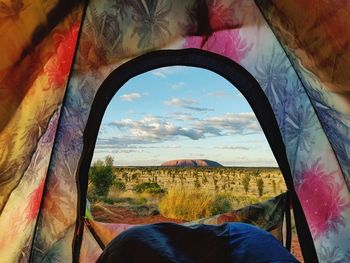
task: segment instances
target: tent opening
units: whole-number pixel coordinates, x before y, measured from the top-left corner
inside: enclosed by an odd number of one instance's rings
[[[282,193],[287,189],[277,163],[256,117],[246,100],[234,86],[221,76],[206,69],[182,66],[173,66],[156,69],[132,78],[118,91],[109,104],[103,118],[98,135],[89,176],[88,198],[92,201],[92,211],[97,220],[118,223],[149,223],[172,220],[179,222],[195,220],[212,216],[265,200]],[[189,199],[198,201],[196,209],[186,201]]]
[[[237,88],[249,104],[257,119],[266,138],[285,181],[285,185],[290,193],[282,194],[273,199],[272,203],[268,201],[264,202],[262,206],[260,204],[254,208],[263,212],[266,207],[272,207],[279,208],[273,204],[283,202],[282,208],[268,214],[275,216],[278,211],[283,219],[284,212],[289,215],[289,201],[292,205],[294,210],[297,230],[299,236],[304,257],[313,254],[313,245],[310,233],[302,210],[294,189],[284,146],[277,122],[271,107],[265,95],[256,81],[248,72],[238,65],[221,56],[208,52],[191,49],[179,51],[172,51],[168,50],[152,52],[132,60],[126,63],[110,74],[99,89],[97,93],[91,109],[87,125],[84,134],[84,147],[78,171],[79,175],[78,188],[80,193],[80,197],[78,213],[78,218],[85,215],[85,220],[90,221],[95,225],[90,230],[98,241],[99,234],[94,232],[98,227],[99,222],[93,220],[90,209],[91,205],[85,198],[88,191],[89,178],[88,175],[93,169],[97,170],[101,168],[112,167],[113,174],[119,169],[119,179],[118,174],[114,176],[117,182],[112,186],[120,189],[128,189],[127,183],[134,180],[139,183],[143,176],[120,172],[121,167],[129,169],[138,167],[128,164],[121,165],[120,158],[112,158],[109,153],[106,158],[94,156],[95,143],[97,148],[103,146],[105,147],[113,141],[120,146],[114,149],[122,150],[128,140],[120,140],[120,138],[108,138],[113,140],[97,140],[100,125],[104,117],[104,113],[114,96],[119,100],[119,105],[125,102],[130,102],[139,99],[143,96],[148,97],[152,87],[147,91],[139,92],[133,91],[115,94],[130,80],[134,77],[146,72],[153,70],[154,75],[164,79],[164,72],[160,72],[159,68],[175,65],[197,67],[211,70],[219,75],[223,76],[231,85],[231,92],[234,85]],[[197,137],[197,141],[204,136],[215,140],[215,134],[220,135],[221,130],[211,126],[206,127],[198,125],[194,127],[190,126],[182,129],[173,124],[168,124],[169,119],[159,121],[161,114],[157,112],[159,114],[152,116],[143,116],[139,115],[138,118],[131,118],[117,121],[117,122],[110,121],[110,126],[114,126],[120,131],[130,129],[126,133],[129,140],[134,135],[138,135],[138,139],[144,136],[148,137],[149,141],[156,140],[157,136],[151,133],[152,129],[158,130],[158,132],[167,132],[168,139],[172,136],[177,136],[182,137],[188,140],[192,140]],[[185,101],[180,98],[171,96],[163,101],[162,106],[175,106],[189,110],[201,112],[205,112],[205,118],[192,118],[205,120],[209,123],[218,125],[225,129],[232,129],[234,126],[225,126],[230,120],[231,115],[225,116],[225,119],[221,119],[214,116],[211,105],[196,105],[198,98],[191,96],[182,97]],[[171,192],[166,189],[163,189],[160,183],[161,179],[153,175],[154,171],[148,170],[149,181],[138,188],[130,187],[131,191],[143,193],[145,187],[153,190],[145,190],[167,194]],[[200,174],[205,174],[197,167],[196,171],[191,173],[193,180],[192,185],[195,187],[201,185]],[[290,247],[290,219],[286,219],[288,227],[287,226],[285,246]],[[255,167],[249,172],[262,175],[266,172],[261,165],[254,165]],[[191,224],[191,222],[204,223],[203,218],[209,218],[205,214],[196,220],[181,220],[186,222],[183,224]],[[117,222],[116,224],[111,224],[110,231],[121,231],[120,225],[126,226]],[[221,188],[231,192],[233,188],[230,183],[221,183]],[[144,149],[135,147],[135,145],[140,141],[130,141],[134,143],[134,157],[139,150],[140,154]],[[282,242],[282,234],[281,223],[278,227],[277,234]],[[155,102],[148,105],[142,105],[144,109],[151,109],[155,106]],[[265,229],[270,231],[277,227],[275,225],[265,225]],[[102,249],[108,242],[108,240],[100,240],[99,243]],[[241,210],[241,214],[249,213],[253,209],[249,208]],[[179,112],[174,112],[168,111],[166,113],[175,115],[175,117],[180,118]],[[209,94],[202,89],[200,91],[201,95],[221,95],[219,94]],[[231,144],[221,144],[223,150],[231,150],[226,148]],[[79,247],[80,238],[75,239],[75,246]],[[258,126],[251,124],[247,127],[253,130]],[[216,186],[217,190],[221,190],[217,179]],[[177,83],[179,86],[172,88],[180,88],[185,84]],[[242,222],[249,222],[249,218],[243,218]],[[106,132],[103,124],[101,127],[102,133]],[[171,152],[176,154],[176,147],[173,147]],[[161,167],[170,169],[168,164]],[[218,103],[218,98],[210,101]],[[264,184],[264,176],[256,176],[261,178]],[[80,229],[80,224],[77,222],[76,228]],[[229,166],[226,161],[222,161],[224,165]],[[115,201],[105,199],[106,203]],[[225,177],[225,173],[223,171],[220,176]],[[161,212],[158,211],[152,212],[156,215]],[[119,167],[114,167],[119,160]],[[140,199],[141,206],[145,199]],[[146,128],[145,132],[139,129],[139,128]],[[155,157],[150,153],[147,157]],[[156,94],[156,96],[161,98],[161,94]],[[129,110],[129,115],[135,112]],[[238,145],[231,145],[233,147],[241,147]],[[272,189],[274,189],[273,182],[271,182]],[[185,160],[191,160],[194,158],[191,157]],[[166,153],[161,155],[166,158]],[[102,223],[104,228],[107,223]],[[144,88],[146,82],[142,82]],[[249,132],[249,136],[255,132]],[[216,153],[212,149],[210,153]],[[138,166],[146,166],[140,163]],[[186,183],[187,187],[192,183]],[[213,215],[217,219],[219,215]],[[245,118],[249,115],[245,113]],[[242,165],[239,169],[243,170]],[[122,213],[119,217],[123,218]],[[227,180],[230,181],[230,175]],[[148,127],[151,122],[152,126]],[[220,146],[219,142],[216,147]],[[307,247],[308,251],[303,248]],[[166,143],[163,139],[162,143]],[[254,181],[246,179],[250,182]],[[254,216],[254,212],[250,216]],[[202,158],[197,160],[207,159]]]
[[[94,220],[101,222],[130,225],[169,222],[189,224],[196,220],[208,223],[220,224],[225,216],[226,221],[235,221],[252,220],[252,215],[242,212],[244,207],[263,202],[285,192],[287,188],[284,179],[259,123],[244,96],[228,81],[214,72],[201,68],[181,66],[159,68],[133,77],[116,93],[106,109],[99,131],[89,174],[88,196],[89,210]],[[293,252],[301,254],[297,246],[298,242],[294,234]],[[277,225],[273,231],[277,235],[282,235],[278,231],[278,222],[272,222]]]

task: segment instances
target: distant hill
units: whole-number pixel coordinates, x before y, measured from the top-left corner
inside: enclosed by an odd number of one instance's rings
[[[166,166],[170,167],[174,166],[181,167],[223,167],[222,165],[217,162],[209,160],[201,159],[193,159],[195,160],[189,159],[183,159],[179,160],[173,160],[162,163],[161,166]]]

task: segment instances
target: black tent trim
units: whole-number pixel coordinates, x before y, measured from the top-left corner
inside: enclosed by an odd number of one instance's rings
[[[78,164],[77,177],[78,198],[76,227],[75,231],[76,235],[73,242],[73,262],[79,262],[80,249],[82,241],[84,225],[84,218],[86,206],[86,198],[88,182],[88,174],[93,155],[99,129],[106,109],[112,98],[125,83],[133,77],[143,73],[160,67],[180,65],[185,66],[190,66],[208,69],[220,75],[226,79],[236,87],[247,100],[260,124],[283,175],[290,194],[290,200],[294,210],[296,225],[303,256],[306,262],[318,262],[317,256],[311,233],[299,200],[295,192],[291,172],[287,158],[285,146],[273,111],[269,102],[261,87],[252,75],[240,65],[229,59],[220,55],[211,52],[198,49],[184,49],[180,50],[163,50],[150,52],[135,58],[127,62],[116,69],[106,78],[98,90],[94,99],[85,129],[83,135],[83,151]]]

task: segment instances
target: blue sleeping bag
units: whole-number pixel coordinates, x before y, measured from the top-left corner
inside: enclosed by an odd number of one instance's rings
[[[161,223],[134,227],[122,233],[109,243],[97,261],[99,263],[109,263],[113,262],[124,263],[128,262],[133,263],[151,262],[154,263],[205,263],[214,262],[257,263],[269,262],[273,263],[284,262],[298,262],[271,234],[254,226],[241,223],[228,223],[220,225],[195,225],[190,227],[172,223]]]

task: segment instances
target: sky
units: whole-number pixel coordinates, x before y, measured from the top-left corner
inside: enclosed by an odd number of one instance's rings
[[[116,166],[157,166],[166,161],[177,159],[206,159],[218,162],[225,166],[272,166],[276,168],[277,164],[266,139],[258,122],[247,101],[233,85],[221,76],[211,71],[205,69],[183,66],[170,66],[156,69],[139,75],[129,80],[115,95],[108,106],[101,124],[94,153],[93,160],[103,159],[107,155],[113,155]]]

